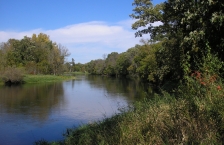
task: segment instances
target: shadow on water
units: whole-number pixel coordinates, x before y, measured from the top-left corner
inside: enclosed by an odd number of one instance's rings
[[[154,91],[151,85],[147,83],[140,82],[139,80],[135,80],[126,78],[118,78],[114,77],[100,76],[88,75],[87,78],[89,80],[89,84],[93,87],[100,88],[104,88],[109,93],[113,96],[116,96],[118,92],[127,98],[133,100],[133,101],[140,100],[147,97],[149,98],[153,96],[154,95]]]

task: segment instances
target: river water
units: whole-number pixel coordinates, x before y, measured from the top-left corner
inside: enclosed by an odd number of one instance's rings
[[[109,117],[119,112],[118,108],[124,107],[132,103],[136,100],[146,97],[148,93],[152,92],[151,89],[136,81],[132,81],[127,79],[122,79],[106,77],[85,75],[79,75],[76,80],[73,80],[56,83],[50,83],[26,85],[14,86],[4,86],[0,87],[0,145],[30,145],[35,143],[33,142],[43,139],[49,141],[57,141],[63,139],[63,135],[67,128],[77,127],[81,125],[102,119],[106,117]]]

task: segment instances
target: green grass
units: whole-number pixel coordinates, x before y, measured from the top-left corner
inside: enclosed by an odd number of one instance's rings
[[[85,144],[92,145],[111,145],[109,144],[118,145],[141,144],[153,145],[154,144],[223,144],[224,132],[224,93],[223,86],[220,82],[208,84],[205,86],[194,80],[192,84],[187,86],[183,85],[179,86],[174,95],[171,95],[165,92],[160,95],[156,95],[153,99],[137,102],[132,106],[126,108],[122,108],[120,113],[110,118],[107,118],[101,121],[96,122],[81,126],[75,129],[68,129],[65,135],[65,140],[60,142],[54,142],[50,143],[43,141],[36,142],[36,144],[71,145],[81,145]]]
[[[70,75],[63,75],[59,76],[49,75],[24,75],[23,82],[27,84],[36,83],[47,83],[61,81],[75,79],[75,77]],[[0,86],[4,85],[4,83],[1,79],[0,82]]]
[[[27,83],[43,83],[54,82],[61,81],[65,80],[74,79],[74,76],[60,75],[62,76],[47,75],[25,75],[25,77],[23,79],[24,82]]]
[[[63,74],[67,75],[65,74],[70,75],[79,75],[90,74],[87,72],[66,72]]]

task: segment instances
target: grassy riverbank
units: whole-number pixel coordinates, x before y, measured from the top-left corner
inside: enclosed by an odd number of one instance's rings
[[[74,76],[62,75],[58,76],[52,75],[25,75],[25,77],[23,79],[24,83],[45,83],[54,82],[66,80],[72,79],[76,78]]]
[[[66,72],[63,74],[67,75],[65,74],[70,75],[85,75],[90,73],[86,72],[79,72],[75,71],[77,72]]]
[[[24,75],[23,80],[23,82],[27,84],[36,83],[47,83],[61,81],[75,79],[75,77],[70,75],[63,75],[59,76],[49,75]],[[0,86],[4,85],[4,83],[1,79],[0,82]]]
[[[188,86],[179,86],[175,93],[171,95],[165,92],[152,98],[149,100],[145,100],[136,103],[131,107],[121,109],[121,113],[102,121],[89,124],[80,127],[76,129],[68,129],[64,141],[60,142],[49,143],[44,141],[37,142],[37,144],[61,144],[70,145],[81,144],[79,145],[88,144],[106,144],[120,145],[139,144],[222,144],[224,136],[224,94],[223,85],[220,83],[213,83],[205,85],[201,85],[198,81],[191,80],[195,82]]]

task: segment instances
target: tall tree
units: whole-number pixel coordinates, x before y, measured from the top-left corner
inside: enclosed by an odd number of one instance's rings
[[[69,56],[71,54],[68,51],[68,49],[60,44],[55,46],[54,46],[50,53],[50,64],[52,68],[53,72],[54,75],[61,74],[63,69],[62,67],[63,67],[65,57]]]
[[[159,5],[153,6],[150,0],[135,0],[133,4],[135,6],[134,13],[129,16],[137,20],[131,27],[136,30],[141,29],[136,32],[136,36],[141,36],[144,34],[150,34],[152,40],[156,41],[159,40],[163,40],[163,46],[160,51],[161,53],[157,55],[157,58],[164,59],[166,60],[162,66],[168,66],[166,73],[167,76],[172,77],[178,79],[189,73],[190,71],[199,69],[200,64],[203,64],[205,59],[210,52],[214,55],[217,54],[220,60],[224,60],[223,54],[224,44],[223,34],[224,28],[223,24],[224,20],[224,1],[216,0],[211,0],[207,1],[201,0],[169,0]],[[164,23],[159,26],[154,26],[150,24],[157,21]]]

